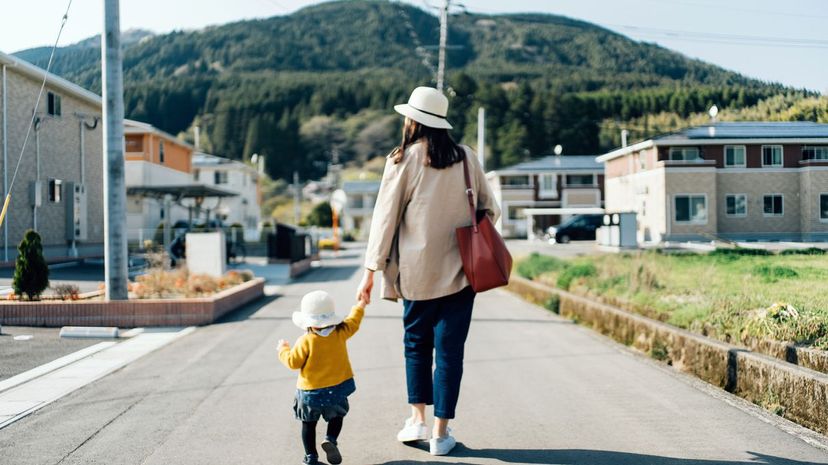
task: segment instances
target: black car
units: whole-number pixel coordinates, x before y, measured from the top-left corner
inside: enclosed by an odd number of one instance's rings
[[[554,238],[556,243],[567,243],[573,240],[595,240],[596,236],[596,229],[603,225],[603,214],[579,214],[571,217],[556,227],[550,227],[548,231],[550,238]]]

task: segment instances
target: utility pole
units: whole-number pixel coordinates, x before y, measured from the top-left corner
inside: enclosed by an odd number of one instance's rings
[[[478,139],[477,143],[478,153],[477,152],[480,163],[480,166],[485,169],[485,107],[479,107],[478,114]]]
[[[104,0],[104,29],[102,37],[103,107],[103,126],[104,138],[103,142],[104,160],[103,173],[105,181],[103,187],[104,201],[105,280],[107,300],[128,300],[127,278],[127,255],[125,206],[126,201],[123,121],[124,117],[122,57],[119,12],[119,0]]]
[[[294,171],[293,176],[294,205],[294,224],[298,226],[301,220],[301,201],[300,197],[301,193],[299,181],[299,175],[298,171]]]
[[[444,89],[444,84],[445,66],[446,54],[448,18],[448,13],[451,0],[445,0],[440,12],[440,33],[439,56],[437,79],[437,89],[442,92]]]

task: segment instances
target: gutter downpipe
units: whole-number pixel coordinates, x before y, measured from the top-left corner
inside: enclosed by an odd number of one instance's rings
[[[2,137],[3,143],[2,147],[3,169],[3,197],[7,196],[8,186],[8,128],[7,119],[8,115],[7,104],[8,99],[7,92],[7,67],[4,63],[2,66]],[[4,221],[3,228],[3,235],[4,261],[9,262],[8,245],[8,221]]]

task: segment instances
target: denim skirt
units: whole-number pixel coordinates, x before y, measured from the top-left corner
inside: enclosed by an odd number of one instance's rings
[[[353,377],[337,385],[325,388],[310,390],[305,390],[297,389],[294,400],[294,411],[296,419],[305,422],[314,422],[322,418],[327,422],[335,418],[346,416],[349,410],[348,396],[354,393],[356,389]]]

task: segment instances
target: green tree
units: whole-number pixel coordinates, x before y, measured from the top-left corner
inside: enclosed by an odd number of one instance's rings
[[[49,285],[49,270],[43,255],[40,235],[36,232],[32,230],[27,230],[22,241],[19,245],[12,285],[15,293],[21,297],[25,294],[29,300],[36,300]]]
[[[326,201],[321,203],[317,204],[305,219],[305,224],[309,226],[331,227],[333,222],[332,219],[332,212],[330,204]]]

